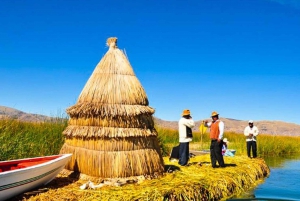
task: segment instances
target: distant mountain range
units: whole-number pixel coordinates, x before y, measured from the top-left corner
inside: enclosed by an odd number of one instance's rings
[[[277,135],[286,136],[300,136],[300,125],[292,123],[290,123],[279,121],[256,121],[258,122],[254,122],[254,125],[258,127],[260,133],[263,134]],[[225,132],[229,132],[242,133],[244,132],[244,128],[248,125],[248,121],[239,120],[228,118],[219,118],[224,122],[225,126]],[[174,129],[178,129],[178,122],[176,121],[167,121],[156,118],[155,117],[156,124],[162,127]],[[196,125],[193,130],[195,131],[199,131],[198,127],[199,128],[201,121],[196,121],[195,123]],[[212,119],[206,119],[209,121]]]
[[[253,123],[258,127],[261,134],[266,134],[286,136],[300,136],[300,125],[296,124],[279,121],[258,121]],[[27,113],[10,107],[0,106],[0,118],[10,118],[17,119],[23,121],[35,122],[40,121],[51,120],[51,117],[43,115]],[[225,124],[225,131],[227,132],[231,131],[237,133],[243,133],[244,128],[248,125],[247,121],[238,120],[229,118],[220,118]],[[168,128],[178,130],[178,121],[168,121],[164,120],[154,117],[154,120],[157,125],[164,128]],[[194,131],[199,131],[198,127],[199,128],[201,121],[196,121],[196,126],[194,127]],[[209,120],[211,119],[206,119]]]
[[[0,106],[0,119],[2,118],[6,118],[17,119],[22,121],[35,122],[49,120],[51,119],[51,117],[43,115],[37,114],[26,113],[22,111],[13,108],[2,106]]]

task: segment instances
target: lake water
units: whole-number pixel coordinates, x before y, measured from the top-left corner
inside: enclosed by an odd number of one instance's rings
[[[276,157],[265,158],[266,162],[270,168],[271,172],[269,177],[265,179],[263,183],[257,186],[253,189],[243,194],[228,200],[229,201],[255,200],[270,201],[281,200],[290,201],[288,200],[295,201],[300,201],[300,189],[299,191],[300,185],[300,156],[287,156],[289,157],[281,158]]]

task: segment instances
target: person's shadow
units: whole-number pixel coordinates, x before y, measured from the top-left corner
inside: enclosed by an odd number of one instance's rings
[[[226,167],[236,167],[238,165],[234,164],[230,164],[226,163],[225,166]]]
[[[164,167],[164,171],[167,173],[171,173],[175,171],[180,170],[180,168],[178,166],[174,165],[165,165]]]

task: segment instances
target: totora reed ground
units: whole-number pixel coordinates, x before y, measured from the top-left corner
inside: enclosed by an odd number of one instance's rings
[[[176,161],[169,161],[169,158],[164,158],[165,164],[165,171],[164,175],[154,179],[146,179],[141,182],[132,183],[128,183],[122,186],[105,186],[101,188],[93,189],[87,189],[83,190],[79,188],[88,181],[80,179],[72,174],[60,174],[51,182],[46,186],[38,191],[29,192],[14,198],[13,200],[46,201],[52,201],[56,200],[63,201],[74,201],[78,200],[83,201],[108,201],[157,200],[224,200],[254,187],[270,174],[270,169],[262,158],[250,159],[244,156],[224,157],[226,168],[218,168],[212,169],[209,154],[196,156],[191,158],[189,166],[182,167],[178,165]]]

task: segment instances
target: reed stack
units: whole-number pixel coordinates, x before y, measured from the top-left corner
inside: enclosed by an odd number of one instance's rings
[[[70,107],[66,111],[70,117],[67,128],[62,132],[65,138],[65,142],[60,153],[73,153],[72,158],[66,166],[66,169],[93,177],[104,178],[123,178],[142,175],[150,177],[163,174],[164,168],[164,163],[158,142],[157,133],[154,127],[153,115],[155,111],[150,105],[144,89],[135,74],[125,54],[117,46],[117,38],[112,37],[107,39],[107,44],[110,48],[97,65],[80,94],[76,104]]]

